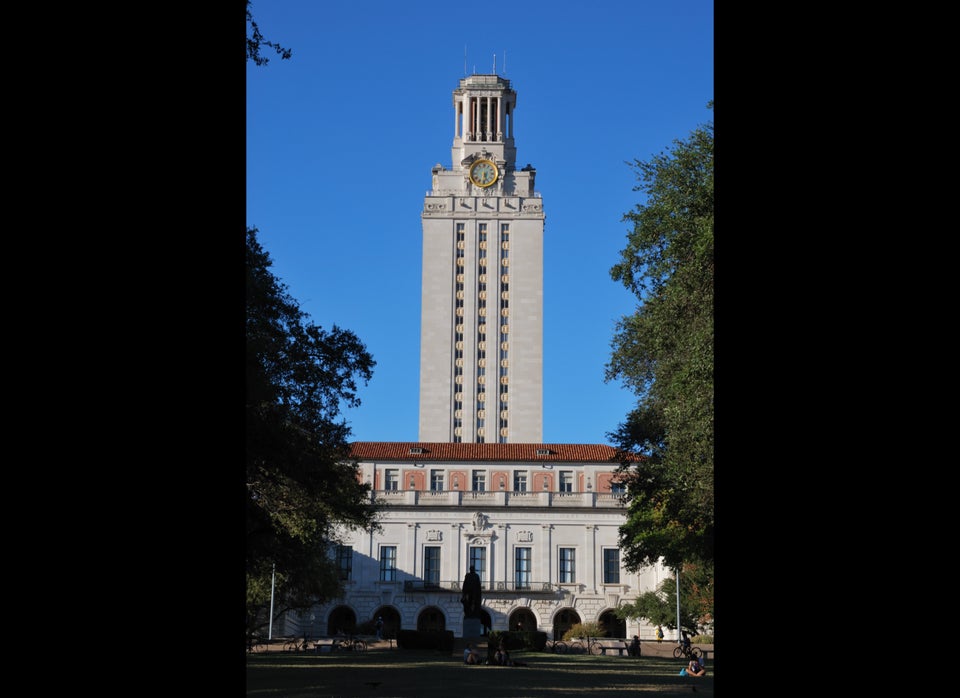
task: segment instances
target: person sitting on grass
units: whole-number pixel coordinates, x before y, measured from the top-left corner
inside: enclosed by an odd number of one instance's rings
[[[473,645],[468,643],[464,651],[464,664],[480,664],[480,658],[478,654],[473,650]]]
[[[506,635],[505,634],[500,636],[498,648],[494,656],[495,663],[499,665],[507,665],[509,658]]]
[[[693,657],[688,664],[686,669],[687,675],[700,677],[706,674],[705,667],[700,663],[698,658]]]

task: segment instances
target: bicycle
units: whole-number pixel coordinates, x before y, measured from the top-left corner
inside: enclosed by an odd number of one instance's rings
[[[308,643],[307,637],[301,638],[296,638],[285,641],[283,645],[283,650],[294,652],[306,651]]]
[[[334,651],[342,651],[365,652],[367,649],[367,645],[365,641],[359,638],[345,638],[335,642],[333,647]]]
[[[562,654],[566,653],[568,648],[566,643],[560,640],[554,640],[549,643],[548,642],[550,651],[557,654]]]
[[[673,653],[674,658],[678,659],[684,657],[688,659],[693,658],[701,659],[703,652],[699,647],[693,646],[678,645],[678,646],[674,648]]]

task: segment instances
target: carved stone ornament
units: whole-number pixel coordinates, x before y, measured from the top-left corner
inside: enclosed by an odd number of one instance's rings
[[[473,531],[481,531],[485,529],[487,525],[488,517],[484,514],[478,511],[474,514],[473,519]]]
[[[476,159],[484,159],[494,161],[494,154],[484,149],[477,152],[472,153],[462,160],[460,164],[462,169],[463,168],[469,169],[469,167]],[[497,162],[498,168],[501,163]]]

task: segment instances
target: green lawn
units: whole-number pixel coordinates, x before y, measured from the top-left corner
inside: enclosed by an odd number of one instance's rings
[[[247,655],[246,684],[247,696],[305,698],[363,698],[369,696],[380,698],[470,698],[477,695],[492,698],[589,698],[595,696],[623,696],[641,693],[658,697],[687,696],[695,692],[702,696],[713,696],[713,666],[708,664],[708,675],[700,678],[678,676],[686,661],[655,657],[628,658],[585,655],[561,655],[533,652],[512,652],[514,659],[527,662],[529,667],[467,666],[457,657],[434,651],[409,651],[397,649],[382,649],[361,654],[340,653],[316,655],[279,652]]]

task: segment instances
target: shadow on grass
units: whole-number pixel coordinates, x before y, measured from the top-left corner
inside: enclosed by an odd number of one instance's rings
[[[713,666],[708,666],[708,675],[700,678],[678,676],[679,669],[686,665],[686,661],[655,657],[628,658],[585,655],[560,655],[532,652],[516,652],[513,658],[528,663],[528,667],[467,666],[457,657],[445,653],[392,649],[356,654],[314,654],[272,653],[246,655],[246,695],[255,697],[324,698],[408,697],[413,698],[471,698],[478,695],[487,698],[585,698],[589,696],[621,696],[643,694],[660,697],[687,696],[695,692],[702,696],[713,696]]]

